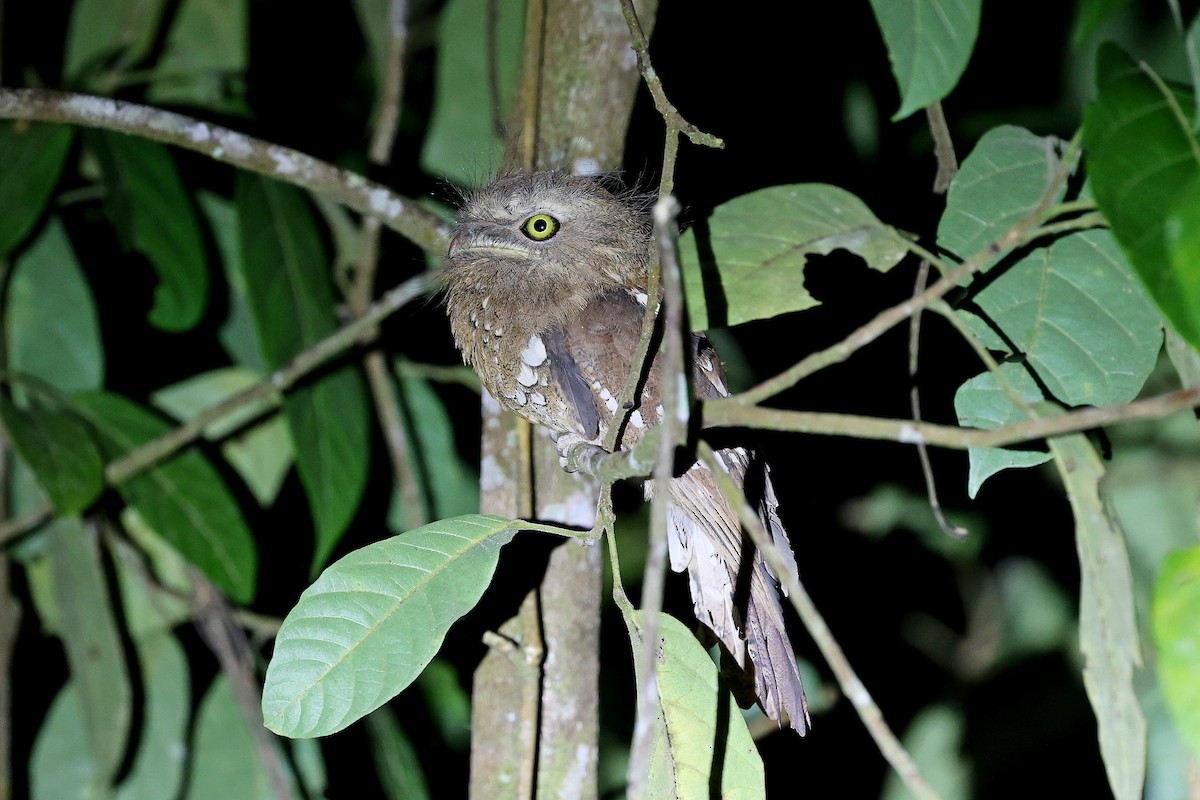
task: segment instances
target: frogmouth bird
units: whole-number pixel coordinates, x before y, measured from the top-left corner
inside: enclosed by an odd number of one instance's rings
[[[554,431],[601,443],[616,415],[646,311],[651,225],[646,201],[634,193],[609,190],[603,180],[554,170],[504,176],[465,198],[445,262],[444,289],[452,332],[465,361],[474,367],[483,384],[502,406]],[[777,577],[744,535],[737,514],[722,494],[707,467],[697,462],[670,482],[669,553],[673,570],[688,573],[695,614],[715,635],[746,678],[767,715],[804,733],[809,723],[806,702],[779,601]],[[795,569],[790,543],[776,511],[777,500],[766,465],[742,447],[717,450],[718,459],[739,486],[750,487],[766,530]],[[629,448],[663,416],[661,370],[656,357],[626,423],[618,446]],[[693,342],[694,383],[701,398],[727,395],[723,366],[708,342],[698,335]]]

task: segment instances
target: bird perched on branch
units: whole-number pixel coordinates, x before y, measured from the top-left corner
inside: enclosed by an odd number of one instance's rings
[[[447,256],[444,277],[447,309],[456,343],[487,389],[504,406],[538,425],[600,443],[616,416],[646,311],[651,224],[645,199],[629,192],[609,191],[602,180],[543,170],[505,176],[465,198]],[[695,612],[753,684],[762,709],[779,723],[785,716],[801,735],[808,729],[807,707],[778,596],[778,579],[743,533],[739,519],[704,465],[697,463],[670,482],[669,551],[673,570],[688,572]],[[739,486],[750,487],[765,528],[789,561],[794,557],[776,510],[777,501],[766,466],[741,447],[719,450],[716,455]],[[629,415],[618,446],[628,449],[663,415],[661,370],[656,357],[645,378],[644,388]],[[693,349],[694,383],[701,398],[727,395],[723,366],[705,339],[696,336]]]

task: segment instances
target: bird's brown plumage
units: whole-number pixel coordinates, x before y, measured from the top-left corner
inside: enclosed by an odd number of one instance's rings
[[[650,225],[643,202],[607,190],[600,181],[554,170],[502,177],[465,200],[447,257],[444,277],[450,326],[465,360],[475,368],[484,386],[504,407],[553,430],[601,442],[616,412],[645,313]],[[792,726],[803,734],[808,724],[806,703],[779,602],[776,578],[757,551],[751,555],[738,519],[705,466],[697,464],[670,482],[670,558],[674,570],[688,572],[696,617],[714,632],[738,667],[752,677],[757,698],[769,716],[779,722],[785,712]],[[760,516],[779,548],[790,560],[791,548],[776,511],[777,501],[766,466],[742,447],[718,450],[718,457],[739,485],[753,488]],[[661,371],[656,358],[619,444],[627,448],[661,418]],[[694,351],[696,393],[709,397],[726,394],[723,367],[706,341],[697,336]]]

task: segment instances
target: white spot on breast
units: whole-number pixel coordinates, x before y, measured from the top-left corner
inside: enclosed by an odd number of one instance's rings
[[[518,406],[524,406],[528,400],[526,394],[522,389],[518,389],[509,397],[516,402]]]
[[[530,398],[535,405],[544,406],[547,404],[547,400],[544,394],[538,392],[534,392],[530,394]]]
[[[547,352],[544,344],[541,338],[536,335],[530,337],[526,347],[522,350],[521,355],[522,361],[530,366],[535,367],[539,366],[545,362],[547,357]]]
[[[517,376],[517,381],[524,386],[529,387],[534,386],[538,380],[538,376],[528,364],[522,362],[520,370]]]
[[[607,388],[601,388],[599,392],[599,396],[601,400],[607,402],[613,398],[610,392]]]
[[[618,401],[610,396],[605,400],[605,405],[609,412],[615,412],[618,406]]]
[[[662,403],[657,405],[655,410],[660,423],[665,416],[665,409]]]
[[[636,292],[634,296],[638,303],[642,305],[643,307],[647,305],[648,301],[648,294],[644,292]]]
[[[629,423],[638,428],[645,428],[646,426],[640,410],[635,409],[631,414],[629,418]]]
[[[485,296],[481,302],[481,306],[484,310],[487,308],[490,300],[490,296]]]

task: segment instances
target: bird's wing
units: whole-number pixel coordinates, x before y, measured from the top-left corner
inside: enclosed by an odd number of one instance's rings
[[[592,388],[589,382],[582,374],[568,346],[566,332],[562,329],[553,329],[542,334],[542,339],[546,349],[551,373],[562,395],[567,398],[575,411],[585,437],[590,438],[596,437],[599,431],[599,414]]]

